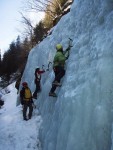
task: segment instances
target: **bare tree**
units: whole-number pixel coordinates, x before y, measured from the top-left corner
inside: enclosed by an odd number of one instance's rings
[[[28,10],[35,11],[36,12],[40,12],[38,11],[43,12],[49,13],[49,14],[53,19],[56,15],[56,11],[54,10],[58,7],[59,10],[62,11],[62,8],[60,2],[57,0],[52,0],[54,1],[50,0],[27,0]]]
[[[32,35],[34,27],[33,28],[32,22],[29,18],[25,17],[21,11],[20,13],[22,17],[22,19],[21,23],[24,24],[24,29],[25,27],[26,34],[31,35]]]
[[[31,24],[33,24],[31,20],[28,18],[24,16],[22,12],[20,12],[21,16],[22,16],[22,20],[21,23],[24,24],[24,35],[29,37],[30,40],[31,38],[31,47],[35,46],[33,44],[33,39],[32,41],[33,37],[34,26]]]

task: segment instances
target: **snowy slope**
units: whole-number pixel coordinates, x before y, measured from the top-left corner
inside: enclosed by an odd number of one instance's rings
[[[65,76],[62,81],[62,87],[58,88],[56,92],[58,96],[56,99],[48,96],[54,76],[52,69],[52,66],[49,72],[42,76],[42,91],[38,98],[38,106],[43,120],[42,125],[40,131],[40,138],[42,145],[42,150],[107,150],[111,150],[112,142],[111,135],[112,137],[113,105],[113,46],[113,0],[75,0],[72,5],[70,13],[64,16],[54,28],[53,32],[30,52],[28,60],[22,80],[28,82],[33,92],[35,88],[34,81],[34,71],[37,66],[47,65],[49,61],[53,61],[54,56],[56,51],[55,47],[57,43],[62,43],[64,50],[68,47],[69,38],[73,38],[73,46],[71,50],[70,56],[66,64],[66,72]]]
[[[22,106],[20,106],[16,107],[16,104],[17,92],[14,86],[16,84],[14,83],[7,87],[10,91],[10,93],[3,95],[2,98],[3,99],[5,103],[3,107],[0,110],[0,150],[32,150],[36,149],[37,150],[41,150],[40,147],[41,146],[38,137],[39,128],[41,123],[41,118],[38,114],[38,111],[34,110],[32,119],[28,121],[24,121],[23,119],[22,112]]]

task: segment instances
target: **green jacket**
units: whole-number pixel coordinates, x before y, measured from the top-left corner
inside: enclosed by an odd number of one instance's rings
[[[60,51],[60,50],[56,52],[56,54],[54,58],[54,60],[53,67],[59,66],[64,67],[66,59],[68,59],[69,55],[69,50],[71,49],[67,48],[65,52]],[[65,56],[67,52],[68,52],[68,56]]]

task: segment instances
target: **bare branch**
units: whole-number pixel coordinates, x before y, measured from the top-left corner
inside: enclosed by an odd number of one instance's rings
[[[33,35],[33,30],[34,28],[30,19],[26,18],[23,14],[23,13],[20,12],[21,16],[22,16],[22,20],[21,23],[24,24],[23,29],[24,29],[24,33],[22,33],[28,36],[28,37],[32,37]]]
[[[21,15],[23,20],[22,22],[27,25],[31,27],[33,29],[34,28],[31,23],[31,20],[27,18],[23,15],[24,14],[20,12]]]
[[[55,2],[54,4],[51,0],[42,0],[44,1],[40,0],[28,0],[27,5],[28,3],[28,10],[32,10],[36,12],[40,12],[38,11],[43,12],[47,12],[45,13],[50,12],[51,17],[54,18],[56,14],[55,10],[54,12],[53,9],[50,8],[56,8]],[[57,0],[57,2],[59,5],[60,7],[60,4],[58,2]],[[61,7],[58,8],[61,10]]]

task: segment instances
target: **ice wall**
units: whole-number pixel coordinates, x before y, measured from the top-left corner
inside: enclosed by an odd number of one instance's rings
[[[40,130],[40,139],[42,143],[42,150],[108,150],[112,149],[112,140],[111,136],[112,131],[113,111],[112,112],[113,106],[113,0],[75,0],[72,5],[70,13],[64,16],[54,28],[53,33],[45,39],[38,45],[32,49],[29,56],[25,71],[22,79],[28,81],[30,87],[33,92],[35,88],[34,81],[34,71],[37,65],[40,66],[44,65],[47,66],[48,62],[53,60],[55,53],[55,45],[60,42],[64,47],[65,50],[68,45],[68,38],[73,38],[73,46],[71,50],[70,56],[66,64],[66,74],[62,81],[62,87],[57,89],[56,92],[59,98],[53,98],[48,96],[54,76],[53,72],[51,67],[50,71],[45,73],[42,77],[42,91],[39,96],[37,100],[37,104],[39,109],[42,116],[43,121],[42,126]]]

